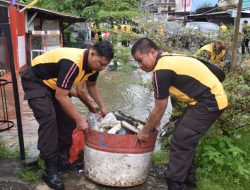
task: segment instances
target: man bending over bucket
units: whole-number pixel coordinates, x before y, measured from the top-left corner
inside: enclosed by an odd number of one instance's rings
[[[195,152],[196,145],[200,139],[215,121],[222,113],[225,107],[228,105],[227,98],[222,85],[214,74],[201,62],[194,58],[177,55],[172,55],[166,52],[162,52],[152,40],[148,38],[140,38],[133,46],[131,52],[134,58],[138,63],[140,68],[147,72],[153,72],[153,83],[155,95],[155,105],[142,131],[137,134],[137,138],[140,140],[145,141],[149,138],[150,132],[157,127],[167,107],[169,93],[177,97],[176,98],[188,104],[188,109],[179,120],[174,131],[170,149],[170,155],[169,162],[166,173],[167,182],[168,186],[168,190],[183,190],[187,186],[195,186],[195,182],[191,166]]]
[[[32,61],[32,65],[25,70],[22,74],[22,84],[25,94],[24,98],[28,101],[29,105],[33,112],[36,119],[39,124],[38,135],[38,148],[40,151],[40,156],[45,162],[45,169],[42,177],[49,187],[56,189],[64,189],[64,185],[62,181],[58,176],[57,171],[57,167],[62,168],[76,168],[83,163],[69,163],[69,149],[72,143],[72,132],[76,126],[80,130],[84,130],[88,128],[87,120],[79,114],[74,107],[69,97],[72,86],[76,86],[76,94],[82,101],[87,98],[80,96],[84,93],[80,92],[84,83],[81,81],[85,81],[91,96],[99,106],[102,114],[105,115],[108,111],[105,107],[98,90],[96,83],[99,71],[103,70],[109,63],[114,55],[113,45],[107,41],[97,42],[91,49],[63,48],[55,49],[37,57]]]

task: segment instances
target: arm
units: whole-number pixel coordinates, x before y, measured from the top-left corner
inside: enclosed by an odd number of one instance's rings
[[[77,97],[76,89],[74,88],[72,88],[69,93],[70,96]]]
[[[70,90],[64,89],[63,89],[57,86],[56,89],[55,98],[57,99],[65,113],[69,115],[69,117],[70,117],[75,120],[76,124],[76,127],[81,130],[84,130],[88,128],[88,125],[85,118],[81,117],[80,115],[75,109],[69,97],[69,94]]]
[[[140,140],[147,140],[150,134],[151,130],[155,129],[158,125],[167,107],[168,101],[169,92],[169,87],[175,78],[175,73],[171,70],[160,70],[153,72],[153,82],[155,101],[155,105],[151,113],[150,114],[147,122],[143,129],[137,134],[137,138]]]
[[[94,113],[98,112],[97,111],[93,104],[91,103],[94,102],[90,100],[86,95],[84,91],[84,87],[85,81],[83,80],[77,85],[76,89],[76,93],[79,99],[88,107],[89,111],[90,111]]]
[[[58,75],[57,80],[55,92],[55,97],[58,101],[65,113],[70,117],[75,120],[76,124],[76,127],[80,130],[84,130],[88,128],[88,125],[85,118],[81,117],[80,115],[75,109],[70,99],[69,95],[70,91],[79,72],[79,69],[77,65],[73,61],[65,59],[64,59],[60,61],[60,66]]]
[[[91,97],[92,97],[99,107],[102,114],[105,115],[109,112],[105,106],[104,107],[104,103],[102,99],[101,98],[98,87],[97,86],[96,82],[88,81],[86,81],[86,83],[87,89]]]
[[[137,134],[137,138],[140,140],[144,140],[144,141],[148,139],[150,135],[150,132],[157,127],[160,122],[161,119],[167,107],[168,102],[168,98],[165,99],[161,100],[159,100],[155,99],[155,106],[150,114],[147,122],[143,129]]]

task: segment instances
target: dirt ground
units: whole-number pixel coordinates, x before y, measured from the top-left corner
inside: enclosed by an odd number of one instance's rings
[[[103,186],[95,183],[87,179],[84,175],[84,173],[80,173],[76,171],[59,172],[60,177],[63,179],[65,186],[65,190],[121,190],[119,189],[126,190],[165,190],[167,189],[164,178],[164,167],[154,167],[150,169],[148,180],[143,184],[135,187],[127,188],[122,188]],[[20,161],[16,159],[10,159],[6,160],[0,160],[0,190],[51,190],[41,179],[34,183],[29,183],[22,180],[17,176],[18,172],[22,169],[24,165]]]

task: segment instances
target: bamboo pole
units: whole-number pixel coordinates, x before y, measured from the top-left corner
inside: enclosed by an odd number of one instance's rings
[[[238,37],[239,33],[240,21],[241,16],[242,4],[242,0],[239,0],[238,4],[237,15],[234,28],[233,44],[232,60],[231,63],[231,68],[234,69],[236,65],[237,57],[237,53]]]

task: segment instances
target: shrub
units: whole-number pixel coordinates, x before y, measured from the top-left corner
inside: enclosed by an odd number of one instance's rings
[[[216,121],[215,125],[218,130],[220,131],[216,131],[225,135],[229,135],[236,134],[248,131],[250,130],[249,125],[250,127],[250,109],[249,111],[250,103],[250,87],[246,82],[246,81],[243,76],[248,72],[250,71],[250,69],[243,71],[242,71],[239,67],[237,72],[232,72],[227,74],[225,81],[223,82],[224,88],[227,94],[229,103],[228,107],[226,109],[220,118]]]
[[[233,179],[231,182],[237,185],[242,183],[250,178],[250,172],[248,160],[247,155],[242,149],[235,145],[234,141],[232,138],[225,136],[218,136],[212,137],[209,136],[204,139],[198,147],[196,159],[197,163],[197,167],[201,173],[202,176],[212,178],[217,182],[221,182],[221,177],[223,173],[227,175],[227,178]]]

